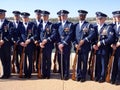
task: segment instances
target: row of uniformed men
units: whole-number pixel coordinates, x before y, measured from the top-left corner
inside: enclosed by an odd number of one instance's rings
[[[47,11],[35,10],[36,15],[36,19],[34,22],[30,22],[29,19],[30,14],[26,12],[21,13],[18,11],[13,11],[14,16],[14,20],[15,21],[11,22],[6,19],[5,18],[5,14],[6,10],[0,9],[0,39],[0,57],[2,62],[3,68],[3,73],[4,71],[2,78],[9,78],[11,74],[11,58],[10,54],[11,50],[11,46],[14,42],[18,42],[17,49],[17,54],[21,54],[22,49],[24,46],[25,48],[24,72],[25,76],[26,77],[30,78],[31,77],[33,61],[33,54],[35,46],[36,40],[39,44],[38,48],[37,46],[38,53],[40,48],[43,48],[42,65],[42,70],[43,78],[50,78],[51,58],[52,49],[54,48],[54,42],[58,43],[57,44],[57,49],[59,50],[58,55],[59,70],[61,73],[61,59],[63,63],[63,76],[65,80],[69,80],[69,74],[70,52],[72,44],[71,43],[72,41],[76,51],[76,48],[80,48],[79,52],[78,52],[77,73],[77,81],[82,81],[83,83],[86,79],[87,65],[89,51],[91,50],[91,44],[96,51],[97,51],[96,56],[95,81],[105,82],[107,64],[108,62],[111,48],[116,49],[115,58],[113,66],[113,71],[111,80],[114,84],[116,80],[120,82],[120,62],[119,47],[120,43],[119,41],[120,27],[119,21],[120,23],[120,11],[119,11],[112,12],[116,22],[109,25],[105,24],[105,22],[107,15],[101,12],[96,12],[96,25],[93,25],[86,21],[85,19],[88,12],[84,10],[78,10],[79,16],[79,22],[73,25],[73,23],[67,20],[69,12],[65,10],[61,10],[57,13],[59,17],[59,21],[58,22],[54,24],[50,22],[49,21],[49,14],[51,14]],[[18,56],[16,62],[17,70],[19,73],[19,68]],[[27,57],[28,55],[29,67],[27,67],[27,66]],[[20,20],[20,15],[22,15],[22,23]],[[41,14],[43,17],[43,19],[41,19]],[[61,57],[61,53],[62,55],[62,60]],[[38,58],[37,61],[38,63]]]

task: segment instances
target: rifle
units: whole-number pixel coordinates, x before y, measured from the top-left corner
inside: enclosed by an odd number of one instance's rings
[[[54,58],[53,61],[54,65],[53,68],[53,72],[56,73],[57,71],[56,60],[58,51],[56,47]]]
[[[37,46],[38,44],[34,39],[35,49],[33,53],[33,69],[32,67],[33,70],[31,71],[35,72],[35,67],[34,62],[37,61]],[[34,31],[34,29],[35,25],[32,26],[32,31]]]
[[[61,79],[64,80],[63,77],[64,79],[63,70],[63,52],[61,52]]]
[[[78,48],[76,51],[74,60],[72,68],[72,80],[76,80],[76,74],[75,76],[76,68],[75,70],[77,61],[78,55]]]
[[[91,65],[92,67],[91,63],[93,54],[93,50],[94,50],[92,47],[92,51],[91,49],[90,54],[88,60],[89,58],[88,62],[89,61],[88,74],[89,75],[91,75]]]
[[[22,73],[22,71],[24,58],[25,56],[25,47],[23,47],[21,56],[20,61],[20,68],[19,77],[22,78],[23,71]]]
[[[79,41],[78,48],[76,50],[75,56],[72,68],[72,80],[76,80],[76,74],[75,76],[76,68],[75,70],[76,66],[76,65],[78,57],[78,53],[79,49],[81,46],[80,42]]]
[[[14,63],[16,59],[16,48],[17,44],[15,42],[13,47],[14,49],[13,48],[13,52],[12,65],[12,73],[15,73],[15,64]]]
[[[42,72],[42,48],[40,48],[39,56],[38,63],[38,78],[41,78],[42,77],[41,72],[42,74],[41,70]]]
[[[96,50],[92,50],[90,57],[90,64],[89,68],[90,72],[90,76],[91,80],[94,80],[95,74],[95,62],[96,54]]]
[[[93,49],[93,54],[91,51],[92,54],[90,58],[91,58],[90,62],[91,60],[90,65],[90,76],[91,80],[94,80],[95,76],[95,70],[96,58],[96,50]],[[100,34],[98,37],[98,41],[97,42],[101,41],[100,40]]]
[[[19,77],[22,78],[22,77],[23,71],[22,73],[23,64],[25,56],[25,47],[23,47],[21,56],[20,61],[20,68]],[[28,39],[31,34],[31,32],[28,32],[28,34],[26,40]]]
[[[38,44],[36,42],[35,45],[35,49],[33,55],[33,72],[35,72],[35,64],[34,63],[37,59],[37,48]]]
[[[38,78],[42,78],[42,53],[43,49],[41,47],[40,49],[38,62]],[[44,31],[44,39],[46,37],[46,33]]]
[[[94,80],[95,76],[95,70],[96,58],[96,50],[93,49],[93,51],[91,57],[89,58],[91,58],[90,62],[91,60],[90,65],[90,76],[91,80]],[[100,39],[100,36],[98,36],[98,43]]]
[[[109,60],[109,62],[107,68],[107,69],[106,82],[110,82],[110,77],[112,66],[113,61],[114,63],[114,55],[116,50],[113,50],[112,54]]]

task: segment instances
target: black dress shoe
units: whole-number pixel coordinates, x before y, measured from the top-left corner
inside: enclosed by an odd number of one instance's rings
[[[112,81],[109,83],[114,84],[115,84],[115,81]]]
[[[64,80],[69,80],[69,78],[68,77],[64,77]]]
[[[10,75],[7,75],[7,79],[8,79],[13,76]]]
[[[61,80],[63,80],[65,79],[61,77]]]
[[[4,76],[4,75],[0,78],[3,79],[7,79],[11,76]]]
[[[96,77],[95,80],[97,83],[99,80],[99,78]]]
[[[27,78],[29,76],[25,75],[24,74],[24,78]]]
[[[86,80],[87,79],[83,78],[82,77],[81,82],[85,82]]]
[[[118,79],[115,83],[116,85],[120,85],[120,81]]]
[[[76,81],[80,81],[81,79],[82,78],[77,78]]]
[[[42,76],[42,79],[46,79],[46,76]]]
[[[5,79],[5,78],[4,74],[0,79]]]
[[[46,77],[46,79],[50,79],[50,77]]]
[[[105,82],[105,79],[104,78],[100,78],[99,81],[99,83],[101,83]]]
[[[31,77],[31,75],[27,76],[28,79],[32,78]]]

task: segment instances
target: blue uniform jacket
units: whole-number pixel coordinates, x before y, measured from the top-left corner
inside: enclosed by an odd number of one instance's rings
[[[29,22],[26,30],[23,24],[22,22],[22,28],[20,32],[21,34],[20,42],[24,42],[28,39],[32,40],[30,41],[33,42],[37,39],[37,36],[36,29],[37,31],[36,26],[33,22]]]
[[[95,36],[95,31],[93,27],[93,25],[92,25],[86,21],[85,21],[81,27],[81,29],[79,23],[76,23],[74,27],[74,32],[75,30],[74,34],[74,38],[75,36],[73,44],[75,44],[73,45],[79,44],[80,40],[84,40],[85,41],[83,45],[81,47],[81,52],[85,52],[88,51],[88,53],[91,48],[91,43],[93,39]]]
[[[120,26],[117,30],[117,25],[114,25],[113,30],[114,28],[115,34],[115,44],[118,42],[120,42]],[[120,56],[120,47],[118,47],[116,51],[117,56]]]
[[[11,44],[12,40],[11,41],[12,34],[12,30],[11,30],[13,26],[12,22],[11,22],[6,19],[5,18],[3,25],[2,23],[2,27],[0,29],[0,35],[3,37],[1,39],[5,41],[3,42],[10,42]]]
[[[22,23],[23,22],[19,21],[17,28],[14,21],[13,23],[12,34],[12,41],[16,41],[14,42],[18,43],[20,42],[20,38],[21,34],[20,33],[22,29]]]
[[[67,20],[65,24],[63,28],[62,26],[62,23],[60,23],[58,24],[57,37],[57,43],[59,44],[63,44],[65,46],[71,46],[71,44],[73,37],[73,23],[72,23],[68,21]]]
[[[110,25],[104,24],[99,33],[98,30],[98,26],[96,25],[94,26],[96,34],[96,37],[94,38],[95,40],[94,39],[94,44],[97,44],[98,40],[100,41],[101,45],[98,50],[97,53],[100,54],[105,55],[109,53],[109,49],[111,44],[113,43],[115,39],[114,38],[114,31],[112,27]]]
[[[43,25],[41,23],[39,26],[38,35],[39,43],[40,43],[45,39],[47,39],[48,42],[47,43],[45,46],[46,48],[49,47],[47,48],[52,48],[53,50],[54,46],[54,43],[56,39],[56,30],[54,26],[54,24],[52,24],[52,23],[48,21],[45,27],[45,29],[43,29]]]

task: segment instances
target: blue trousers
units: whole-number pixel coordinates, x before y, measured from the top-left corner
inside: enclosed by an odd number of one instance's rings
[[[78,55],[77,69],[77,78],[86,78],[87,67],[88,57],[88,51],[87,53],[83,53],[79,52]]]
[[[0,51],[0,56],[3,68],[3,76],[9,77],[11,74],[11,44],[8,42],[6,42],[1,46]]]
[[[44,48],[42,54],[42,71],[43,77],[47,77],[50,78],[51,64],[51,59],[52,49],[51,48],[47,49],[49,48]]]
[[[98,78],[98,79],[102,77],[104,80],[106,76],[107,63],[108,61],[108,55],[106,55],[96,54],[96,62],[95,73],[95,77]]]
[[[27,76],[28,77],[31,76],[31,73],[32,73],[32,67],[33,67],[33,50],[34,50],[34,46],[33,43],[28,44],[28,46],[25,48],[24,72],[25,76]],[[27,60],[28,60],[28,63],[27,63]],[[28,66],[28,63],[29,63],[29,66]],[[28,59],[27,58],[28,58]]]
[[[120,46],[116,51],[114,57],[113,67],[112,72],[111,81],[115,81],[114,82],[117,80],[119,80],[120,82]]]
[[[69,73],[70,63],[70,53],[71,47],[69,46],[65,46],[63,49],[62,58],[63,56],[62,61],[63,66],[62,64],[63,67],[61,69],[61,52],[59,50],[58,57],[59,64],[60,70],[60,74],[63,69],[63,77],[67,77],[68,78],[69,77]]]

